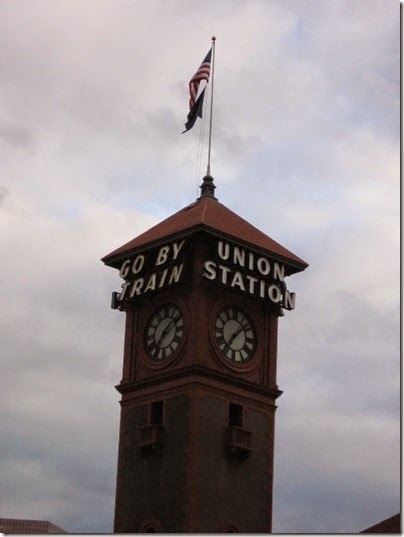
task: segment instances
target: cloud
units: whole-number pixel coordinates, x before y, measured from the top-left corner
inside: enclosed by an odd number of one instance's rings
[[[44,1],[39,3],[6,1],[0,5],[0,43],[3,53],[0,80],[0,146],[2,150],[0,198],[0,241],[3,248],[0,295],[4,307],[0,317],[1,347],[6,371],[1,381],[3,517],[46,518],[72,532],[110,532],[112,528],[119,418],[118,395],[113,388],[121,378],[124,315],[109,309],[110,294],[121,285],[116,272],[102,265],[100,258],[194,200],[205,169],[207,117],[200,137],[200,122],[187,135],[180,135],[187,113],[188,81],[209,48],[211,35],[217,36],[213,127],[212,168],[220,201],[310,263],[305,273],[291,277],[287,287],[297,292],[297,308],[280,320],[278,381],[283,393],[277,410],[274,530],[279,532],[358,531],[398,511],[399,428],[399,19],[396,5],[376,0],[352,2],[287,1],[149,2],[90,0],[81,3]]]

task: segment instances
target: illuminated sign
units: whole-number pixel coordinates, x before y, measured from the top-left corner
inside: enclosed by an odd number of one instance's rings
[[[214,259],[209,259],[203,263],[203,276],[209,280],[215,281],[258,298],[264,299],[291,311],[295,306],[295,294],[287,290],[285,281],[286,269],[285,265],[249,250],[220,239],[217,243],[217,248],[213,255]]]
[[[132,258],[128,258],[122,263],[119,274],[125,281],[122,285],[122,290],[117,298],[120,302],[126,299],[130,299],[142,294],[161,289],[179,281],[183,271],[184,263],[178,263],[179,255],[184,245],[185,240],[161,246],[156,252],[149,253],[149,255],[141,253]]]
[[[224,240],[217,240],[211,242],[208,248],[207,259],[202,262],[201,270],[196,269],[196,274],[202,274],[203,279],[278,305],[284,309],[291,310],[295,309],[295,293],[288,291],[285,281],[286,271],[286,266],[281,263],[261,254]],[[153,250],[146,251],[127,258],[122,262],[119,274],[124,281],[121,287],[121,293],[113,293],[113,308],[120,307],[124,301],[131,301],[142,295],[161,290],[184,281],[187,266],[192,267],[192,260],[188,252],[188,258],[186,251],[186,239],[178,241],[173,241]]]

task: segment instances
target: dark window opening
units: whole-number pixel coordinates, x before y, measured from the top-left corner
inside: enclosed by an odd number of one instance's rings
[[[240,405],[232,403],[229,404],[229,408],[228,423],[229,427],[242,427],[243,415],[243,407]]]
[[[148,526],[150,527],[146,528],[145,533],[157,533],[156,529],[152,527]]]
[[[164,407],[164,402],[162,401],[156,401],[151,404],[150,415],[150,424],[153,425],[163,425]]]

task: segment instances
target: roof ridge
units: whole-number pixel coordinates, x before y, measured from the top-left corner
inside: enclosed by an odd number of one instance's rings
[[[202,215],[201,219],[202,223],[205,223],[205,218],[207,215],[207,211],[208,203],[210,202],[206,201],[202,206]],[[203,198],[207,200],[211,198]]]
[[[208,229],[213,230],[224,236],[231,237],[251,246],[270,253],[288,262],[296,271],[303,270],[308,266],[306,262],[243,218],[221,203],[215,198],[204,196],[175,213],[102,258],[105,264],[115,264],[123,255],[128,254],[141,247],[145,247],[163,240],[168,240],[172,237],[185,232],[191,232],[202,226]]]

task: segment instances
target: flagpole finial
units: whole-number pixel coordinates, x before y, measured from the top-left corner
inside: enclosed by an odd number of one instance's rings
[[[201,189],[201,194],[199,198],[200,199],[207,197],[209,197],[215,200],[217,200],[217,199],[214,195],[214,193],[216,186],[215,187],[213,177],[208,173],[204,176],[202,184],[200,187]]]
[[[216,39],[215,35],[214,37],[213,35],[211,39],[213,40],[211,41],[213,41],[217,40]]]

